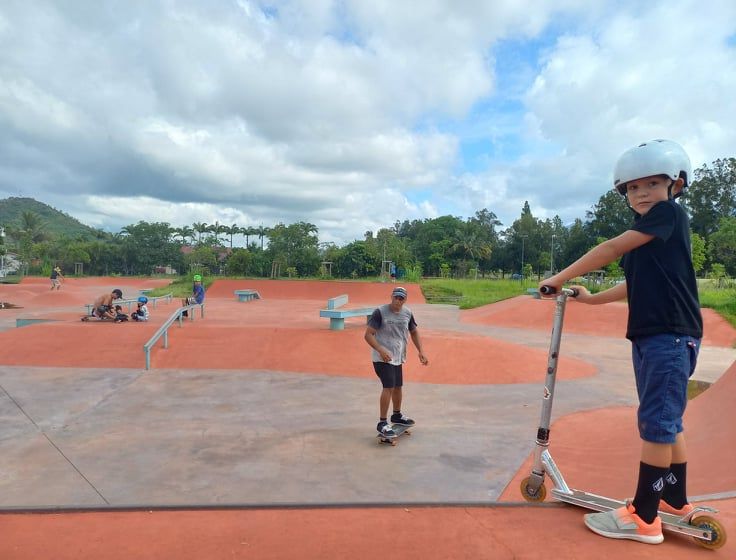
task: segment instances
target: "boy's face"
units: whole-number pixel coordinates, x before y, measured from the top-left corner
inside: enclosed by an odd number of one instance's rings
[[[668,188],[671,181],[669,177],[661,175],[646,177],[630,181],[626,185],[626,192],[629,203],[634,211],[640,215],[644,215],[655,205],[659,202],[668,200]],[[675,185],[679,186],[682,180],[678,179]],[[673,194],[677,191],[673,187]]]

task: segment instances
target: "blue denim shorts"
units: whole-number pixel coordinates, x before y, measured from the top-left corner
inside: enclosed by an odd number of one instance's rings
[[[677,434],[683,431],[682,419],[687,403],[687,391],[688,381],[695,369],[701,340],[689,336],[676,334],[658,334],[649,336],[638,337],[632,341],[632,355],[639,401],[638,424],[641,439],[655,443],[674,443]]]

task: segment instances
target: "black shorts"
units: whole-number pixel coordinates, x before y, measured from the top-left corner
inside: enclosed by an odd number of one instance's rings
[[[373,362],[374,370],[381,381],[384,388],[394,388],[403,386],[403,374],[401,365],[396,365],[384,362]]]

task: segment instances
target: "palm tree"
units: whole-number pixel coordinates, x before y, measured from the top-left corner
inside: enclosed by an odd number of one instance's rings
[[[257,233],[258,236],[261,242],[261,250],[263,250],[263,240],[264,236],[268,236],[269,230],[270,232],[269,228],[265,227],[262,225],[254,229],[257,230],[253,233]]]
[[[191,227],[187,226],[184,226],[178,229],[178,233],[182,240],[182,243],[186,243],[187,239],[194,239],[195,235],[195,231]]]
[[[233,236],[236,234],[241,233],[242,229],[236,224],[232,224],[232,226],[224,226],[224,230],[227,235],[229,235],[230,241],[230,247],[232,250],[233,242]]]
[[[242,228],[241,232],[245,235],[246,239],[246,249],[249,245],[249,237],[252,236],[256,235],[258,232],[257,228],[252,227],[248,226],[249,227]]]
[[[215,221],[215,223],[210,226],[207,231],[214,235],[216,244],[220,246],[220,236],[226,233],[227,226],[219,223],[219,221]]]
[[[201,245],[202,234],[209,231],[209,226],[207,223],[203,223],[195,222],[192,227],[194,231],[198,233],[198,239],[197,243]]]

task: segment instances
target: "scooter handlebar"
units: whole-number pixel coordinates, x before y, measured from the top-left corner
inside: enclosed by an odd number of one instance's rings
[[[547,285],[542,285],[539,292],[543,295],[553,295],[557,293],[556,287]],[[562,293],[566,294],[566,295],[574,298],[579,295],[579,290],[575,288],[562,288]]]

